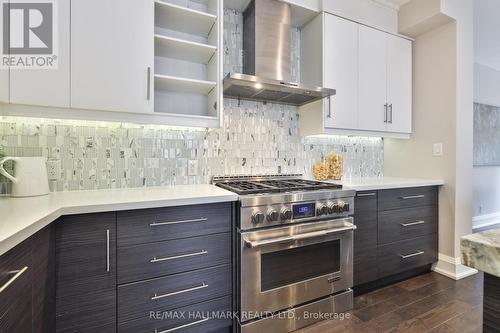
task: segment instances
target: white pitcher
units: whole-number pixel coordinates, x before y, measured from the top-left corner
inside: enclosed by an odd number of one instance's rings
[[[13,182],[12,191],[12,197],[24,197],[45,195],[49,193],[49,189],[46,163],[47,159],[44,157],[6,157],[0,160],[0,174],[1,174]],[[4,163],[8,161],[14,161],[14,175],[8,174],[4,168]]]

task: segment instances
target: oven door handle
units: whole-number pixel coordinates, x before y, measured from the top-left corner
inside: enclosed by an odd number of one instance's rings
[[[333,229],[316,231],[307,233],[299,234],[291,236],[281,237],[275,238],[256,241],[250,241],[247,237],[243,236],[243,241],[248,247],[253,248],[281,243],[292,242],[313,238],[319,237],[323,237],[328,235],[358,229],[354,224],[349,223],[347,226],[341,227]]]

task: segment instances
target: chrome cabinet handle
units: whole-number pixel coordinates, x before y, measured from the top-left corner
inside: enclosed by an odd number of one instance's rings
[[[388,111],[388,104],[386,104],[388,103],[384,104],[384,123],[387,123]]]
[[[291,242],[313,238],[317,237],[321,237],[336,233],[352,230],[356,230],[358,228],[353,224],[349,224],[348,226],[342,227],[337,228],[329,230],[323,230],[300,234],[291,236],[281,237],[256,241],[252,241],[248,239],[243,236],[243,241],[251,248],[253,248],[261,246],[270,245],[287,242]]]
[[[360,193],[356,195],[358,196],[356,197],[369,197],[376,196],[377,193]]]
[[[207,321],[211,319],[208,317],[203,319],[176,327],[170,329],[158,331],[160,330],[156,329],[155,328],[155,333],[167,333],[176,331],[181,329],[199,324]]]
[[[195,287],[190,288],[177,291],[169,293],[163,294],[158,295],[156,292],[152,298],[151,296],[151,300],[155,300],[167,297],[185,293],[202,289],[209,287],[207,286],[209,285],[204,282],[203,281],[202,285]]]
[[[389,118],[388,123],[391,123],[392,125],[393,121],[393,104],[391,103],[388,107],[390,117]]]
[[[147,67],[147,100],[150,100],[151,98],[151,67]]]
[[[425,195],[415,195],[411,196],[401,196],[400,199],[405,200],[416,199],[420,199],[425,197]]]
[[[423,221],[419,221],[408,223],[401,223],[400,225],[403,227],[407,227],[416,225],[420,225],[425,223],[425,221],[421,220]]]
[[[108,228],[106,231],[106,271],[109,272],[110,272],[110,231]]]
[[[185,254],[175,256],[165,257],[161,257],[159,258],[155,257],[149,261],[151,262],[149,263],[155,263],[160,262],[177,259],[195,256],[203,255],[208,254],[208,251],[204,250],[198,252]]]
[[[331,97],[329,96],[327,97],[328,109],[328,116],[326,117],[331,118],[332,118],[331,105]]]
[[[188,223],[199,222],[203,222],[208,220],[208,218],[202,217],[200,218],[184,220],[173,221],[161,222],[154,222],[149,225],[151,227],[161,226],[177,224]]]
[[[411,254],[405,255],[400,255],[401,259],[406,259],[422,255],[426,252],[423,251],[419,251]]]
[[[25,267],[19,270],[10,272],[11,274],[14,273],[16,274],[10,278],[4,285],[0,287],[0,293],[4,292],[7,288],[19,278],[28,268],[28,266],[25,266]]]

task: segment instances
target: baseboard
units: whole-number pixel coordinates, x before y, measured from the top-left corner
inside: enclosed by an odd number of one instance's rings
[[[477,270],[466,266],[461,263],[461,257],[455,258],[451,257],[440,253],[438,257],[438,262],[432,266],[432,270],[440,274],[455,280],[459,280],[478,273]]]
[[[473,217],[473,221],[472,226],[473,224],[473,230],[491,226],[493,225],[500,224],[500,212],[496,212],[498,213],[487,214],[476,216]]]

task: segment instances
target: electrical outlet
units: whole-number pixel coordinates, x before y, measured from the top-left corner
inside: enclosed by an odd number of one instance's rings
[[[59,160],[48,160],[47,163],[47,169],[48,177],[49,181],[56,181],[60,179],[61,175],[61,161]]]
[[[443,156],[443,144],[441,143],[434,143],[433,146],[433,156]]]
[[[188,163],[188,176],[196,176],[198,173],[198,161],[196,160],[189,160]]]

